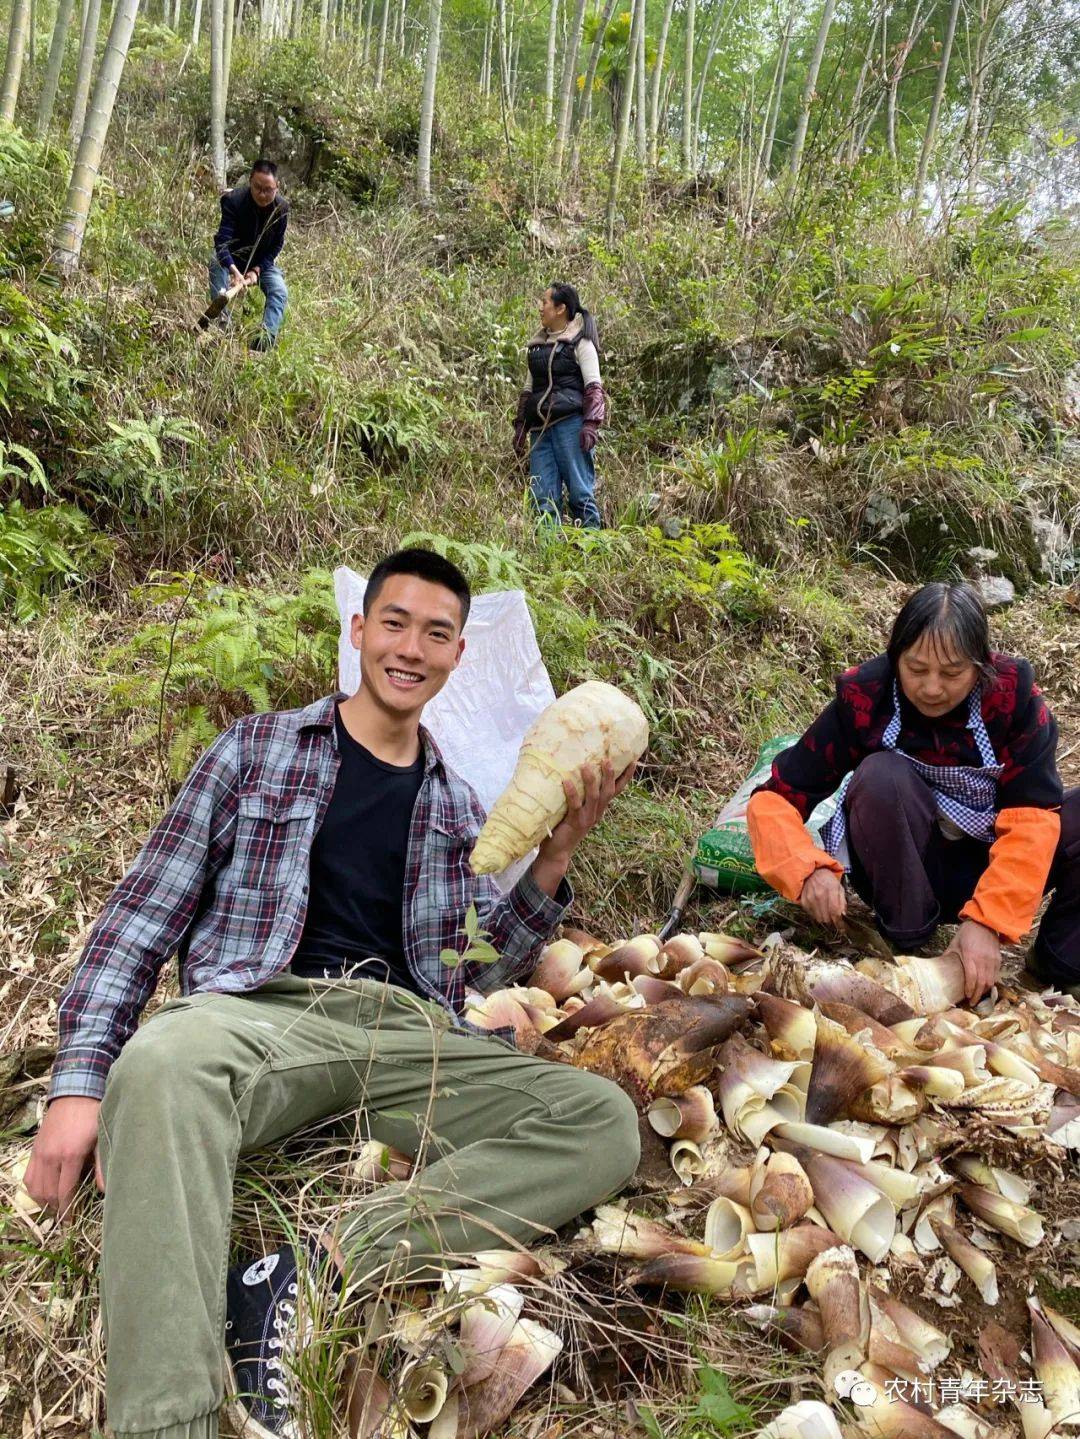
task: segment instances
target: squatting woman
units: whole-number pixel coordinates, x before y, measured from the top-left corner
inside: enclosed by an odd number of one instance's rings
[[[1025,659],[991,652],[986,615],[976,594],[968,585],[933,583],[914,593],[896,617],[886,653],[839,675],[835,697],[796,744],[776,757],[770,780],[751,797],[747,818],[758,871],[784,896],[799,903],[821,924],[838,924],[846,912],[844,875],[874,911],[880,931],[901,952],[925,943],[939,923],[960,922],[948,949],[962,959],[969,1001],[976,1001],[998,977],[1001,941],[1017,942],[1030,929],[1045,891],[1055,891],[1028,961],[1038,978],[1062,988],[1080,985],[1080,787],[1064,793],[1056,766],[1057,727]],[[803,825],[816,803],[837,792],[837,807],[817,847]]]
[[[559,282],[546,290],[539,304],[540,329],[528,346],[528,384],[520,395],[514,429],[514,450],[521,456],[528,442],[532,497],[541,516],[561,524],[563,489],[567,495],[571,519],[583,527],[600,528],[602,522],[594,496],[595,482],[593,451],[605,414],[605,400],[600,378],[598,333],[594,318],[582,307],[575,287]]]

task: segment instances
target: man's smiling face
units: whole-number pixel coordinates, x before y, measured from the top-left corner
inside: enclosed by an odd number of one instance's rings
[[[366,616],[355,615],[352,621],[351,642],[361,653],[362,685],[382,709],[403,717],[416,713],[440,691],[459,662],[463,649],[461,605],[456,595],[444,586],[410,575],[391,575],[384,580]]]

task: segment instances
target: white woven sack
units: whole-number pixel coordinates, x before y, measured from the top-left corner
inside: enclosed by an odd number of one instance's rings
[[[425,707],[421,719],[439,745],[448,764],[473,786],[485,810],[489,810],[510,781],[525,731],[555,697],[537,642],[523,592],[502,591],[474,596],[464,632],[465,648],[460,665],[451,675],[442,691]],[[350,641],[351,618],[361,611],[367,580],[348,567],[334,571],[335,596],[340,618],[339,647],[339,688],[349,694],[354,693],[360,683],[360,657]],[[496,879],[504,889],[513,883],[533,859],[531,855]]]

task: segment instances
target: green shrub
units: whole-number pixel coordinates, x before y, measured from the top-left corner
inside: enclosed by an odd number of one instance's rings
[[[86,515],[64,502],[37,509],[26,509],[18,499],[0,505],[0,608],[12,612],[17,622],[25,623],[42,614],[50,598],[67,586],[83,583],[105,567],[113,551],[113,543],[94,529]]]
[[[72,339],[57,327],[49,305],[5,279],[0,278],[0,415],[7,417],[6,425],[28,434],[37,417],[59,410],[68,413],[74,405],[77,389],[85,378],[79,366],[78,352]]]
[[[0,121],[0,197],[12,204],[12,212],[0,224],[0,276],[11,276],[15,271],[32,272],[44,264],[49,252],[48,238],[66,188],[70,159],[58,145],[33,140],[13,126]]]
[[[198,430],[188,420],[156,414],[149,419],[135,418],[121,422],[107,420],[107,436],[91,449],[81,451],[86,461],[79,473],[80,484],[96,497],[105,498],[127,519],[151,509],[169,510],[186,489],[185,474],[179,462],[185,449],[201,440]]]
[[[110,686],[117,708],[141,715],[147,721],[135,738],[144,741],[157,735],[162,759],[173,781],[183,777],[195,756],[227,725],[244,713],[303,705],[334,686],[338,624],[330,576],[324,571],[309,571],[295,594],[281,595],[259,589],[227,588],[194,573],[164,577],[136,591],[135,598],[166,612],[108,655],[108,667],[126,672]]]
[[[757,608],[767,603],[765,587],[766,573],[744,553],[735,534],[728,525],[721,522],[689,525],[677,535],[668,535],[655,526],[645,531],[651,555],[659,562],[652,581],[652,610],[658,622],[666,626],[683,607],[696,602],[703,605],[719,601],[722,608],[736,609],[742,618],[749,618]]]

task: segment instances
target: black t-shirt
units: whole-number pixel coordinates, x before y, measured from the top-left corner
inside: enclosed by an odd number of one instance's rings
[[[403,894],[408,839],[414,806],[423,780],[423,754],[411,766],[401,767],[382,762],[351,737],[336,711],[336,733],[341,762],[329,806],[311,847],[308,909],[301,939],[292,961],[292,971],[302,976],[319,977],[356,962],[378,958],[383,964],[364,964],[362,977],[385,978],[392,984],[416,990],[405,961],[403,941]]]

